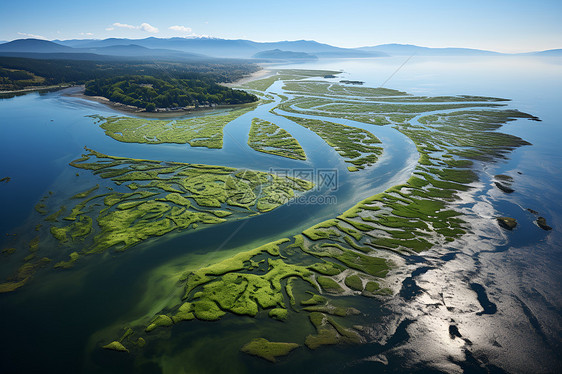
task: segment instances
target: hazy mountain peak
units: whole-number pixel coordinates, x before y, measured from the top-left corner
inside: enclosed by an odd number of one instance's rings
[[[9,42],[0,45],[0,51],[7,52],[38,52],[42,53],[53,52],[65,52],[73,49],[72,48],[50,41],[39,39],[27,38],[29,39],[19,39]]]

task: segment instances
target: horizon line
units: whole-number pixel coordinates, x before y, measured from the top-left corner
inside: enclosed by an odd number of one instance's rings
[[[228,40],[234,41],[239,40],[249,41],[262,44],[269,43],[294,42],[302,41],[309,42],[313,42],[339,48],[353,50],[353,49],[368,48],[392,45],[409,46],[421,48],[436,49],[461,49],[491,52],[501,54],[512,55],[532,53],[556,50],[562,49],[562,47],[544,49],[542,50],[532,50],[524,52],[500,52],[495,50],[470,47],[451,46],[441,47],[430,47],[416,44],[392,42],[372,45],[364,45],[356,47],[344,47],[311,39],[280,40],[274,41],[258,41],[250,39],[237,38],[233,39],[208,36],[177,36],[163,37],[149,36],[144,38],[109,37],[107,38],[86,38],[58,39],[36,38],[31,37],[25,38],[20,38],[4,41],[0,41],[0,44],[8,43],[19,40],[36,40],[47,41],[55,43],[59,41],[83,40],[84,41],[102,41],[110,39],[118,39],[134,41],[136,40],[155,39],[163,40],[174,39],[205,39]]]

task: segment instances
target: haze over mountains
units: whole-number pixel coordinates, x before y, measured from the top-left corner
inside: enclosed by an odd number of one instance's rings
[[[392,55],[407,55],[436,56],[456,56],[461,55],[465,56],[472,55],[478,55],[482,56],[489,55],[501,55],[501,53],[497,52],[476,49],[462,48],[431,48],[405,44],[384,44],[382,45],[367,47],[361,47],[357,49],[359,50],[371,52],[383,52]]]
[[[271,42],[264,43],[247,40],[235,40],[212,38],[173,38],[163,39],[150,37],[143,39],[122,39],[112,38],[101,40],[90,39],[60,40],[50,41],[35,39],[20,39],[0,44],[0,56],[7,56],[38,58],[103,60],[125,58],[138,58],[192,60],[199,60],[213,58],[255,59],[262,60],[291,60],[323,58],[359,58],[412,55],[427,56],[484,56],[503,55],[497,52],[464,48],[432,48],[401,44],[388,44],[356,48],[342,48],[307,40]],[[544,51],[527,53],[523,55],[562,56],[562,48]]]

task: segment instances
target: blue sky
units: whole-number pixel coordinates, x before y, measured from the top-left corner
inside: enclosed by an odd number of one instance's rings
[[[97,0],[91,1],[71,0],[2,0],[0,7],[0,40],[10,40],[29,37],[36,37],[48,39],[72,39],[120,37],[132,38],[186,36],[206,36],[231,39],[243,38],[258,41],[271,41],[307,39],[344,47],[354,47],[393,43],[404,43],[435,47],[452,46],[487,49],[505,52],[522,52],[558,48],[562,48],[562,0],[520,1],[516,0],[458,1],[374,0],[322,1],[310,0],[256,1],[252,0],[232,1],[217,0],[145,1]]]

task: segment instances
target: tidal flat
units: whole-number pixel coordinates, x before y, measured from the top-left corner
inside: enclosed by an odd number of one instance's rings
[[[58,247],[66,248],[69,257],[53,264],[55,269],[70,269],[81,257],[103,252],[111,248],[117,251],[123,251],[148,239],[162,236],[175,231],[200,228],[271,211],[297,195],[313,188],[312,181],[284,178],[262,172],[208,165],[156,161],[110,156],[86,148],[82,157],[71,162],[70,167],[91,172],[101,182],[108,180],[109,184],[101,189],[99,184],[73,195],[61,206],[52,207],[52,213],[47,207],[48,195],[35,206],[39,216],[46,216],[35,231],[47,230],[59,243]],[[29,255],[24,258],[24,263],[8,281],[0,284],[0,292],[11,292],[26,284],[38,268],[45,266],[53,260],[49,257],[35,258],[40,248],[40,241],[38,236],[29,242]],[[16,249],[8,249],[6,253],[13,253]]]
[[[193,147],[222,148],[223,140],[223,128],[230,122],[253,109],[251,106],[247,108],[237,109],[223,113],[181,120],[163,120],[123,117],[106,117],[95,115],[91,116],[98,125],[105,131],[107,135],[120,142],[158,144],[165,143],[188,144]]]
[[[287,92],[270,111],[312,131],[329,145],[347,162],[352,164],[348,171],[357,171],[375,165],[383,151],[374,126],[372,133],[362,129],[331,122],[331,118],[346,118],[350,115],[358,121],[370,116],[368,123],[387,124],[406,136],[415,144],[419,155],[417,166],[407,181],[357,203],[341,214],[303,230],[300,234],[283,238],[198,269],[185,272],[179,279],[185,291],[175,306],[170,305],[153,316],[147,315],[138,326],[131,325],[135,334],[146,341],[165,339],[161,331],[198,320],[219,322],[225,319],[249,317],[259,320],[266,318],[280,321],[279,329],[291,319],[308,321],[317,331],[306,334],[295,331],[292,340],[282,343],[268,343],[277,339],[272,331],[239,347],[242,351],[274,362],[276,358],[269,350],[281,349],[280,355],[290,355],[293,348],[303,345],[312,351],[326,345],[360,344],[369,338],[362,334],[367,329],[356,320],[361,313],[362,296],[376,300],[391,297],[396,292],[385,280],[389,273],[397,270],[408,257],[460,239],[470,228],[459,209],[459,194],[470,191],[479,178],[473,169],[474,160],[491,162],[504,157],[515,148],[530,144],[522,139],[494,131],[506,123],[519,118],[539,120],[534,116],[511,109],[499,109],[504,99],[466,96],[433,98],[412,96],[400,91],[357,87],[341,87],[336,84],[314,83],[298,83],[298,79],[306,78],[310,73],[300,75],[292,71],[246,84],[249,88],[271,94],[268,87],[281,79]],[[279,133],[272,123],[253,120],[249,143],[255,148],[279,146],[275,138],[257,137],[259,132]],[[392,104],[370,103],[380,99],[393,99]],[[407,98],[407,104],[400,104],[400,97]],[[351,95],[360,99],[349,99],[343,95]],[[261,145],[267,139],[276,142]],[[350,318],[354,320],[353,327],[346,320]],[[293,150],[294,143],[285,142]],[[344,296],[345,302],[337,301]],[[406,114],[410,117],[395,117]]]
[[[415,145],[417,161],[411,172],[394,185],[362,198],[326,219],[310,219],[311,224],[280,230],[278,236],[263,236],[218,255],[199,253],[200,261],[190,261],[192,254],[162,258],[158,269],[167,268],[165,276],[152,269],[154,293],[132,294],[124,311],[90,335],[87,356],[92,365],[112,371],[159,367],[171,372],[224,369],[219,363],[209,362],[208,349],[222,347],[221,357],[238,362],[232,371],[269,367],[281,369],[305,361],[328,362],[330,349],[361,350],[373,343],[373,323],[380,323],[381,305],[400,294],[394,276],[406,271],[404,265],[437,248],[445,252],[474,229],[462,208],[465,200],[480,184],[481,168],[508,159],[515,150],[531,143],[518,136],[501,133],[501,127],[513,121],[538,120],[535,116],[505,106],[507,99],[481,96],[416,96],[400,90],[350,86],[320,80],[335,71],[283,70],[270,77],[240,86],[263,98],[256,110],[267,107],[267,116],[255,114],[248,108],[186,120],[151,120],[94,114],[90,115],[113,141],[156,147],[178,144],[221,152],[224,137],[234,120],[247,122],[247,144],[257,157],[261,152],[308,168],[311,162],[307,136],[326,144],[331,157],[339,161],[338,171],[358,180],[385,161],[386,138],[377,134],[379,126],[389,127]],[[87,148],[82,156],[77,155],[67,168],[89,182],[64,197],[56,190],[36,203],[34,223],[40,226],[32,238],[18,238],[17,245],[4,248],[3,253],[12,269],[0,287],[3,292],[20,292],[32,286],[54,268],[62,278],[76,271],[88,271],[88,258],[98,255],[102,263],[133,258],[136,247],[164,249],[166,236],[182,239],[188,249],[193,232],[251,218],[254,222],[270,214],[280,214],[300,196],[318,195],[316,181],[279,176],[263,165],[254,169],[186,163],[163,158],[159,161],[112,155]],[[210,338],[215,331],[220,331],[220,344]],[[490,225],[501,224],[492,216]]]
[[[306,160],[306,154],[298,142],[290,133],[270,122],[256,118],[253,118],[249,134],[248,143],[250,147],[257,151],[299,160]]]

